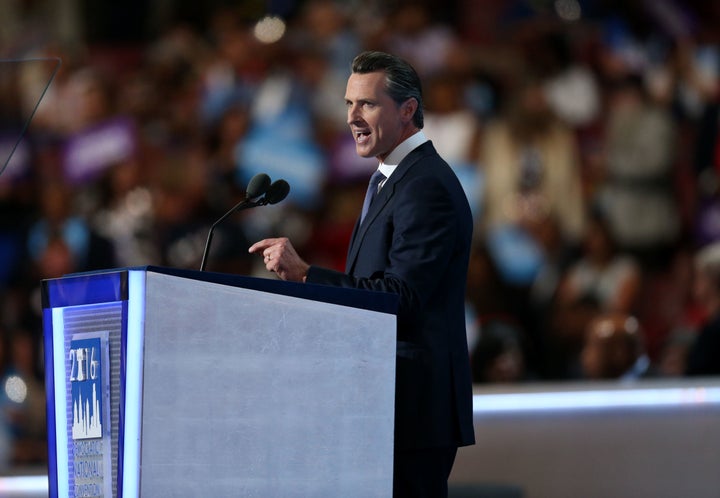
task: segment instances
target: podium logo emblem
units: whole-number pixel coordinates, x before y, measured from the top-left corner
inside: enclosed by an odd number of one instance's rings
[[[101,339],[98,337],[71,341],[68,363],[70,367],[69,378],[71,387],[72,407],[72,440],[103,438],[103,400],[104,392],[102,382]]]

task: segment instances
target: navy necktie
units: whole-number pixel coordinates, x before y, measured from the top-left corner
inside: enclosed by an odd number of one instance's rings
[[[379,170],[376,170],[371,177],[369,183],[364,202],[362,209],[360,221],[362,223],[366,215],[373,200],[377,194],[379,190],[379,186],[382,181],[386,178]]]

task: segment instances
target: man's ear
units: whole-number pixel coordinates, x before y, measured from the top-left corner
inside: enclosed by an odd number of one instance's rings
[[[412,120],[414,116],[418,106],[418,101],[414,98],[410,97],[400,106],[401,116],[404,122],[408,122]]]

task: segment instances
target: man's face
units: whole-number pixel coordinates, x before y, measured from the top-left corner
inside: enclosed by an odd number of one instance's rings
[[[349,77],[345,97],[348,115],[348,122],[356,144],[356,152],[362,157],[377,157],[381,162],[400,143],[414,133],[414,128],[412,124],[412,116],[415,110],[414,99],[410,99],[399,106],[390,96],[386,90],[385,83],[385,76],[383,71],[363,74],[354,73]]]

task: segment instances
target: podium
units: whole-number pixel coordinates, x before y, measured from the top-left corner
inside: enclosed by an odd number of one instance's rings
[[[156,497],[237,496],[270,497],[391,497],[392,491],[396,321],[397,298],[389,294],[151,266],[80,274],[42,281],[43,314],[47,393],[50,496]]]

